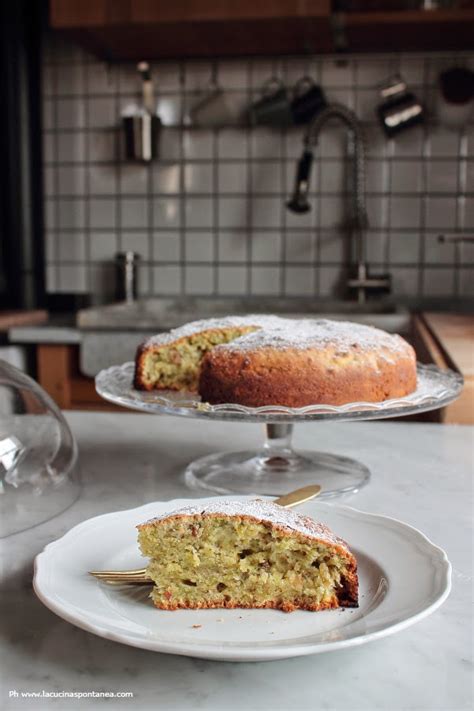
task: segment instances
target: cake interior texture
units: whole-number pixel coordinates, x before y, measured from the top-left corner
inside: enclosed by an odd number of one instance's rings
[[[156,388],[182,390],[197,392],[201,361],[205,353],[217,345],[228,343],[246,333],[256,330],[253,326],[243,326],[208,330],[197,333],[143,353],[140,369],[141,384],[149,389]]]
[[[287,531],[248,517],[230,517],[215,514],[204,517],[190,516],[162,519],[156,526],[152,522],[139,527],[139,543],[142,553],[151,559],[147,570],[155,585],[151,597],[156,607],[171,610],[182,608],[277,608],[288,612],[297,609],[316,610],[335,607],[357,605],[357,589],[351,591],[346,581],[354,580],[355,570],[354,559],[336,546],[301,535],[288,535]]]

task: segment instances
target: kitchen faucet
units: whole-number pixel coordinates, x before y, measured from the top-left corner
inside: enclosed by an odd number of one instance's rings
[[[312,147],[318,145],[321,130],[330,119],[339,119],[347,129],[349,137],[348,151],[352,160],[351,191],[352,206],[351,225],[351,232],[355,246],[355,257],[357,265],[356,277],[348,280],[347,284],[348,288],[357,290],[357,300],[359,304],[365,303],[367,290],[390,291],[390,277],[386,275],[375,277],[369,276],[366,258],[366,244],[365,233],[368,223],[365,195],[365,151],[364,138],[361,126],[354,112],[341,104],[333,103],[321,110],[308,126],[303,140],[304,150],[298,164],[293,195],[287,203],[288,209],[295,213],[306,213],[311,209],[308,201],[309,181],[313,157]]]

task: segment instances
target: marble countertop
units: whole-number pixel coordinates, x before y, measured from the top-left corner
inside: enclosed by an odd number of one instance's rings
[[[2,665],[1,707],[5,710],[41,708],[56,709],[105,709],[105,699],[53,699],[34,701],[20,697],[22,691],[133,691],[134,698],[109,701],[107,708],[174,711],[238,711],[306,711],[323,708],[338,711],[465,710],[472,708],[472,501],[473,427],[396,422],[300,424],[295,431],[295,446],[317,448],[352,456],[365,463],[372,471],[372,481],[359,494],[345,497],[344,502],[364,510],[395,516],[417,527],[446,550],[453,565],[453,591],[445,604],[433,615],[401,633],[361,647],[301,658],[265,663],[223,663],[152,653],[110,642],[73,627],[45,608],[32,592],[33,557],[47,544],[87,517],[136,506],[150,501],[197,494],[185,490],[181,472],[191,459],[214,451],[258,447],[261,430],[257,425],[182,420],[144,415],[72,412],[66,415],[79,443],[84,486],[80,499],[67,511],[45,524],[3,540],[1,653]],[[19,694],[9,698],[11,690]]]

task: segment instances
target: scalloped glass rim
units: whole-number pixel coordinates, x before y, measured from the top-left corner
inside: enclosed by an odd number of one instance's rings
[[[215,405],[201,402],[200,397],[192,393],[168,391],[138,391],[133,386],[134,362],[128,362],[101,371],[96,377],[95,382],[97,393],[109,402],[143,412],[200,418],[264,422],[290,422],[323,419],[375,419],[406,415],[440,408],[455,399],[461,391],[463,384],[463,377],[452,370],[441,370],[437,366],[417,364],[418,386],[415,392],[403,398],[388,400],[379,403],[357,402],[338,406],[319,404],[296,408],[275,405],[254,408],[232,403]]]

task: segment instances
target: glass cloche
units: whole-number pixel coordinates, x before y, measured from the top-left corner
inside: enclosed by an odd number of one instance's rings
[[[0,538],[22,531],[52,518],[63,511],[77,499],[80,490],[77,463],[77,446],[68,424],[57,406],[46,392],[31,378],[5,361],[0,360]]]

